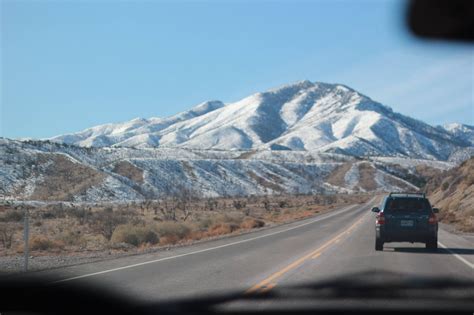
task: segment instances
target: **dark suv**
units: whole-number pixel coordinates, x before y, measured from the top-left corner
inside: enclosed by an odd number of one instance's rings
[[[436,250],[438,245],[437,241],[438,223],[435,213],[439,212],[437,208],[432,208],[425,194],[403,193],[390,193],[383,201],[381,209],[374,207],[371,211],[377,213],[375,228],[376,232],[375,247],[377,251],[383,250],[383,244],[387,242],[420,242],[425,243],[426,248]]]

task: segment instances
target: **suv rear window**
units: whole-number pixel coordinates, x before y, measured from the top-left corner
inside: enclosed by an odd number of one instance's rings
[[[421,198],[391,198],[388,199],[384,209],[384,211],[393,212],[428,212],[432,209],[427,199]]]

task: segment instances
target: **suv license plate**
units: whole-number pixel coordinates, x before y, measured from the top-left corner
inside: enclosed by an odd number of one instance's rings
[[[401,226],[404,227],[412,227],[414,225],[414,221],[412,220],[401,220]]]

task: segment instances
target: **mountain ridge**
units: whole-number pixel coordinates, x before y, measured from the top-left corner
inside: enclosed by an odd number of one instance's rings
[[[419,165],[440,170],[450,169],[455,164],[447,162],[401,158],[357,158],[339,154],[304,151],[227,151],[180,148],[120,148],[114,147],[88,148],[45,141],[20,141],[0,138],[0,199],[5,200],[69,201],[80,202],[126,201],[164,198],[182,193],[182,188],[201,198],[214,197],[283,194],[346,193],[381,191],[401,191],[418,189],[417,182],[410,182]]]
[[[250,95],[236,102],[224,104],[220,101],[210,101],[202,103],[184,112],[165,118],[135,119],[124,123],[100,125],[80,132],[53,137],[48,140],[83,146],[118,146],[144,148],[163,147],[178,147],[204,149],[242,150],[298,150],[326,152],[335,152],[358,156],[401,156],[445,160],[456,151],[473,145],[468,139],[455,134],[448,129],[431,126],[423,122],[395,112],[389,107],[375,101],[351,88],[341,84],[332,84],[305,80]]]

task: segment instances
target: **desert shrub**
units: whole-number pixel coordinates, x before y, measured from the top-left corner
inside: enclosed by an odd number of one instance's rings
[[[46,219],[50,219],[65,218],[66,216],[66,210],[60,205],[54,205],[51,209],[43,211],[41,214],[41,218]]]
[[[23,220],[24,216],[23,212],[18,210],[9,210],[11,211],[7,211],[4,215],[0,217],[0,221],[5,222],[18,222],[22,220]]]
[[[242,208],[246,207],[246,202],[244,201],[238,200],[234,200],[233,203],[234,208],[238,210],[242,209]]]
[[[10,249],[13,242],[13,237],[15,233],[16,229],[15,225],[14,225],[7,223],[0,223],[0,240],[4,248],[8,249],[9,247]]]
[[[44,211],[46,212],[41,213],[41,218],[44,219],[52,219],[56,218],[53,212],[48,211]]]
[[[239,229],[239,225],[232,223],[218,223],[211,226],[208,231],[208,235],[213,236],[228,234],[229,234]]]
[[[175,235],[169,235],[160,238],[160,245],[165,245],[174,244],[178,243],[181,239]]]
[[[56,240],[52,240],[42,235],[32,236],[30,243],[29,243],[31,251],[32,250],[43,250],[60,249],[64,248],[64,244],[62,241]]]
[[[169,221],[166,221],[155,224],[155,228],[154,228],[156,232],[161,237],[176,237],[179,239],[185,238],[190,232],[191,230],[190,225],[178,222]]]
[[[79,208],[72,208],[67,210],[67,215],[77,219],[79,223],[81,225],[86,223],[90,216],[91,217],[92,216],[92,212],[90,208],[88,209],[87,209],[83,207]]]
[[[285,200],[281,200],[283,201],[279,201],[278,205],[281,209],[282,208],[288,207],[288,202]]]
[[[266,211],[270,211],[271,210],[271,206],[269,201],[266,199],[263,201],[263,206]]]
[[[153,228],[145,226],[136,226],[129,224],[124,224],[118,226],[113,233],[111,239],[112,243],[126,243],[135,246],[139,246],[146,243],[155,244],[159,242],[159,237]]]
[[[69,245],[69,246],[73,245],[77,245],[84,246],[85,244],[86,243],[81,234],[80,231],[74,231],[68,230],[61,234],[60,238],[59,238],[65,245]]]
[[[446,180],[445,182],[443,182],[442,186],[442,190],[445,191],[449,188],[449,184]]]
[[[213,224],[213,220],[211,218],[207,217],[206,218],[200,219],[198,222],[198,226],[200,230],[206,230]]]
[[[116,228],[120,225],[126,223],[126,218],[117,213],[114,213],[111,208],[107,208],[103,210],[93,214],[92,223],[93,221],[92,227],[96,233],[103,235],[107,240],[110,240]]]
[[[244,219],[240,225],[240,228],[246,229],[259,228],[264,226],[265,224],[266,223],[262,220],[260,220],[253,218],[248,217]]]
[[[110,247],[110,242],[105,239],[102,235],[84,233],[81,237],[80,242],[76,245],[78,245],[84,248],[95,250],[102,250],[106,249]]]
[[[206,236],[206,232],[198,230],[194,231],[191,231],[187,236],[188,239],[193,240],[199,240],[205,237]]]
[[[244,218],[242,214],[237,215],[225,214],[224,215],[214,216],[216,217],[212,218],[212,223],[215,224],[224,223],[228,223],[232,224],[239,225],[242,223],[243,218]]]

